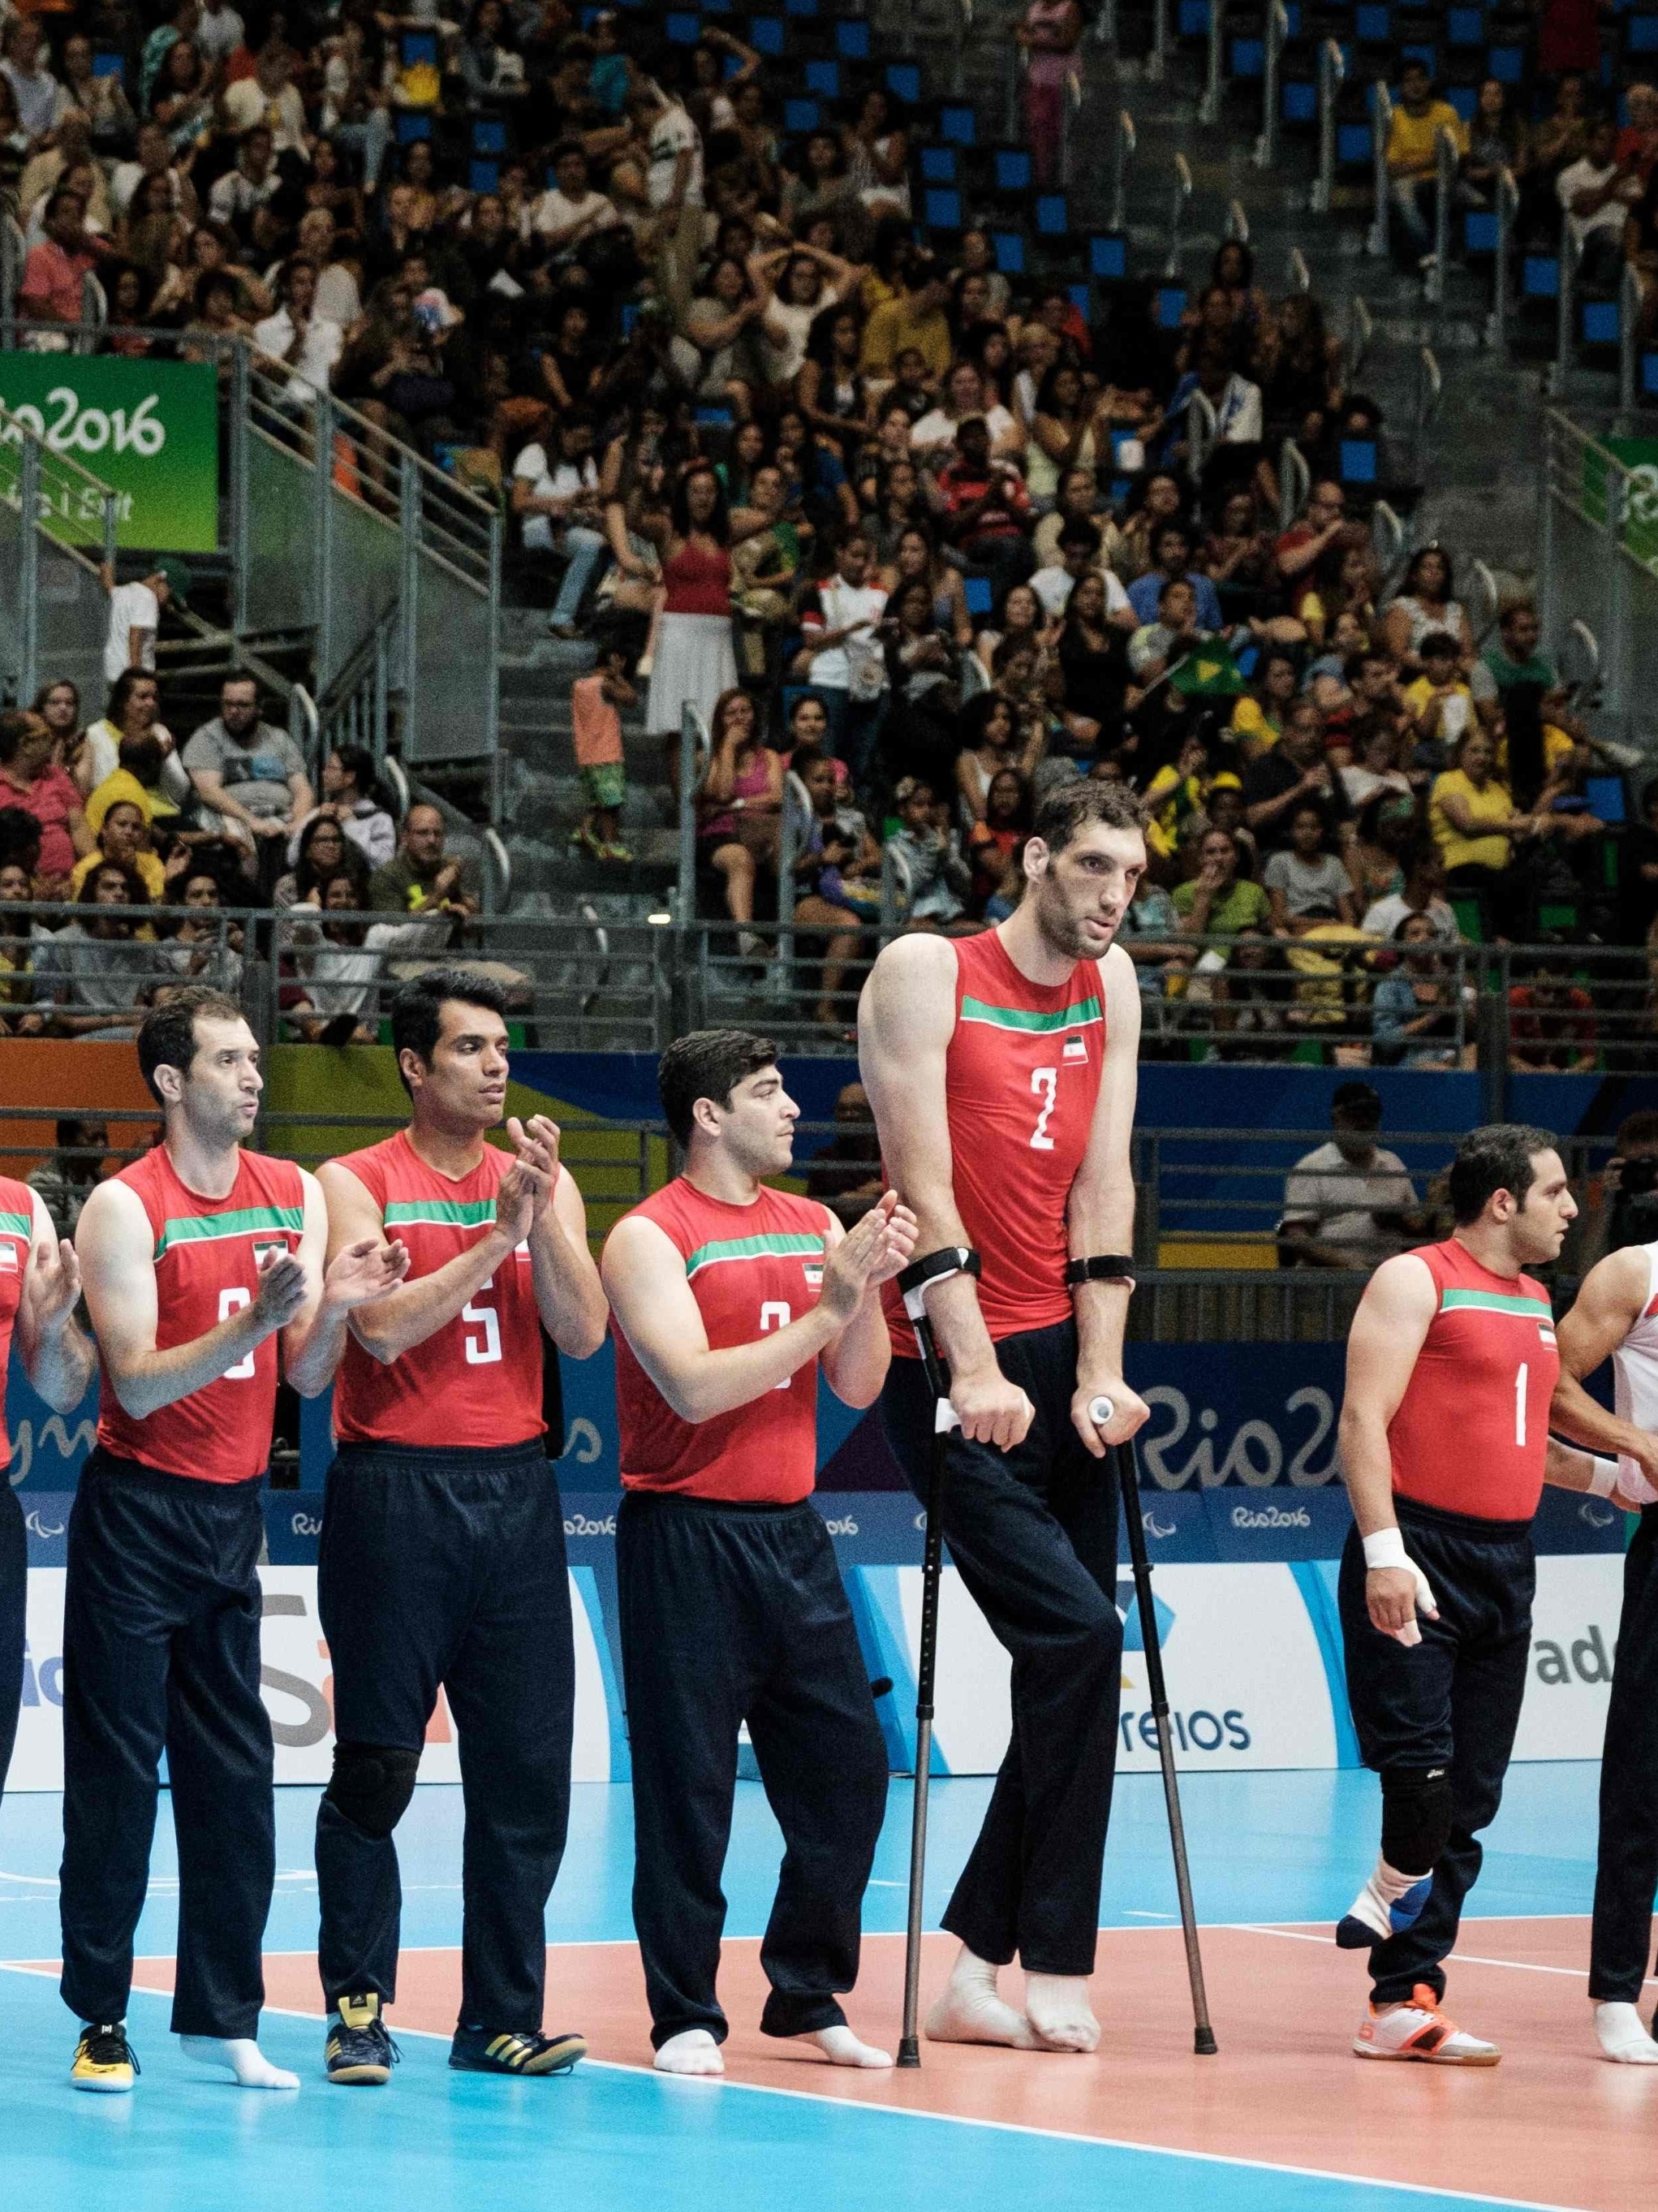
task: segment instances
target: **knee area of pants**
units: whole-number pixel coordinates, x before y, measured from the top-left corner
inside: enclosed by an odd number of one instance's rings
[[[1389,1866],[1402,1873],[1424,1874],[1434,1869],[1448,1845],[1453,1824],[1454,1793],[1448,1770],[1388,1770],[1382,1773],[1382,1856]]]
[[[1107,1601],[1097,1612],[1083,1616],[1072,1631],[1072,1641],[1090,1656],[1114,1666],[1121,1658],[1123,1644],[1123,1623],[1114,1607]]]
[[[336,1744],[331,1777],[324,1797],[339,1814],[369,1838],[380,1841],[391,1836],[412,1798],[421,1753],[403,1748],[341,1742]]]

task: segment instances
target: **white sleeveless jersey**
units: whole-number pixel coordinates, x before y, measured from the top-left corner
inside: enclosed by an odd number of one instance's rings
[[[1615,1386],[1614,1409],[1619,1418],[1645,1430],[1658,1431],[1658,1242],[1643,1247],[1649,1267],[1647,1297],[1640,1316],[1613,1355]],[[1620,1486],[1634,1497],[1649,1498],[1652,1494],[1640,1464],[1626,1455],[1619,1455]]]

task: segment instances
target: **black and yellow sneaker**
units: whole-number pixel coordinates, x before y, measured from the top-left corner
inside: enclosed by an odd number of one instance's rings
[[[565,2033],[550,2036],[507,2032],[492,2033],[485,2028],[462,2027],[455,2032],[449,2060],[451,2069],[515,2075],[543,2076],[569,2072],[586,2053],[586,2039],[577,2033]]]
[[[379,1993],[371,1993],[340,1998],[329,2026],[325,2052],[326,2076],[331,2081],[349,2086],[380,2086],[388,2082],[392,2067],[401,2057],[381,2019]]]
[[[80,2090],[106,2094],[130,2094],[141,2069],[127,2039],[125,2022],[109,2024],[89,2023],[82,2027],[71,2067],[71,2087]]]

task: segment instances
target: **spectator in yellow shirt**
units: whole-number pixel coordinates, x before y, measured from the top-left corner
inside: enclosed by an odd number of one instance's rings
[[[944,310],[950,295],[944,270],[930,257],[917,256],[904,273],[905,292],[876,307],[865,325],[859,365],[865,377],[888,382],[894,377],[898,356],[908,348],[919,351],[926,364],[928,390],[936,392],[948,371],[953,354],[950,328]]]
[[[1449,132],[1460,161],[1467,154],[1469,142],[1466,125],[1448,102],[1435,97],[1431,74],[1420,61],[1407,61],[1401,74],[1400,97],[1392,112],[1386,149],[1393,211],[1402,241],[1419,262],[1432,254],[1437,137],[1442,129]]]

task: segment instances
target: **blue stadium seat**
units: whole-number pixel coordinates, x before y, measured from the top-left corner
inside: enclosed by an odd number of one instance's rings
[[[1339,477],[1344,484],[1357,486],[1376,484],[1379,477],[1378,449],[1375,441],[1369,440],[1342,440],[1339,450]]]
[[[1069,199],[1065,193],[1042,193],[1036,197],[1034,209],[1035,229],[1039,236],[1049,239],[1067,236],[1071,228]]]
[[[1298,125],[1313,123],[1317,117],[1317,87],[1314,82],[1295,79],[1284,82],[1280,91],[1281,119],[1287,124]]]
[[[1165,330],[1174,330],[1179,327],[1187,304],[1188,295],[1185,286],[1167,285],[1157,288],[1154,301],[1154,319],[1158,326]]]
[[[993,608],[993,593],[989,578],[981,575],[967,574],[963,580],[963,597],[968,613],[976,618],[988,616]]]
[[[1184,38],[1194,38],[1206,35],[1208,30],[1210,16],[1210,0],[1179,0],[1177,20],[1178,34]]]
[[[817,0],[785,0],[786,13],[792,16],[802,18],[814,18],[819,14]]]
[[[1623,823],[1627,818],[1625,781],[1620,775],[1589,775],[1584,779],[1584,793],[1590,810],[1598,820],[1611,824]]]
[[[998,148],[993,155],[993,179],[995,189],[1002,193],[1023,193],[1030,189],[1034,178],[1033,158],[1029,150],[1023,148]]]
[[[1485,17],[1482,9],[1473,7],[1453,7],[1447,11],[1446,32],[1448,46],[1459,50],[1476,48],[1484,43],[1485,36]]]
[[[921,72],[919,64],[912,62],[888,63],[885,70],[885,87],[890,95],[901,103],[910,105],[919,102],[922,96]]]
[[[1648,13],[1631,15],[1625,31],[1625,50],[1629,54],[1651,54],[1658,52],[1658,15]]]
[[[425,111],[403,111],[398,114],[396,123],[397,143],[403,147],[420,140],[430,139],[432,136],[432,116]]]
[[[819,98],[833,101],[841,98],[841,74],[839,61],[831,59],[809,60],[805,64],[804,75],[806,92]]]
[[[702,27],[700,15],[695,12],[676,10],[665,15],[664,24],[665,37],[672,45],[694,46],[700,41]]]
[[[1516,86],[1522,82],[1525,75],[1526,49],[1522,45],[1492,45],[1487,52],[1487,70],[1489,76],[1505,85]]]
[[[1475,111],[1478,95],[1477,88],[1471,85],[1457,85],[1446,88],[1444,96],[1448,103],[1465,124],[1471,123]]]
[[[990,234],[994,262],[999,273],[1008,276],[1024,276],[1028,266],[1025,239],[1021,232],[1002,229],[993,229]]]
[[[1368,45],[1386,45],[1391,43],[1393,33],[1391,6],[1384,4],[1359,4],[1354,10],[1354,33],[1359,42]]]
[[[1336,152],[1338,162],[1343,166],[1370,166],[1373,157],[1372,128],[1369,122],[1358,123],[1338,123],[1336,137]]]
[[[469,166],[469,190],[475,195],[494,193],[498,188],[501,165],[499,160],[474,158]]]
[[[1090,314],[1092,310],[1092,301],[1090,285],[1084,284],[1070,284],[1066,289],[1066,295],[1072,304],[1086,320]]]
[[[951,146],[927,146],[920,149],[919,154],[920,174],[924,184],[938,185],[955,185],[960,180],[957,150]]]
[[[837,20],[835,27],[835,46],[837,54],[843,59],[850,61],[867,61],[871,54],[870,27],[867,21],[859,17]]]
[[[1615,345],[1619,340],[1620,319],[1619,304],[1615,300],[1584,301],[1582,306],[1581,324],[1583,343],[1591,345]]]
[[[1108,282],[1121,281],[1127,276],[1127,240],[1121,234],[1092,234],[1088,240],[1088,267],[1093,278]]]
[[[1419,62],[1433,77],[1438,75],[1438,58],[1436,48],[1431,44],[1423,40],[1418,40],[1406,42],[1400,49],[1400,65],[1412,61]]]
[[[507,137],[506,122],[500,118],[480,118],[474,121],[471,134],[471,149],[474,153],[482,155],[504,155],[507,150]]]
[[[1643,355],[1640,365],[1640,386],[1643,394],[1650,397],[1658,396],[1658,353],[1649,352]]]
[[[763,56],[774,58],[780,58],[785,53],[786,40],[786,26],[780,17],[756,15],[750,20],[749,43]]]
[[[786,131],[793,135],[805,134],[817,129],[822,120],[822,111],[819,102],[815,99],[793,98],[784,101],[784,125]]]
[[[974,108],[965,106],[946,106],[940,110],[938,129],[940,137],[950,143],[966,149],[973,149],[976,143],[976,113]]]
[[[942,187],[925,187],[922,197],[922,221],[929,229],[952,234],[959,233],[963,227],[962,195],[957,188]]]
[[[1558,256],[1549,254],[1527,254],[1521,258],[1521,297],[1552,300],[1558,298],[1560,282]]]
[[[1493,254],[1497,250],[1499,225],[1495,213],[1483,210],[1472,210],[1466,213],[1464,223],[1464,251],[1472,255]]]
[[[1246,80],[1260,78],[1264,75],[1265,55],[1264,41],[1258,36],[1252,34],[1236,38],[1231,41],[1231,76]]]

